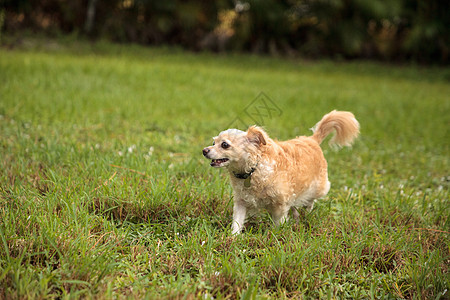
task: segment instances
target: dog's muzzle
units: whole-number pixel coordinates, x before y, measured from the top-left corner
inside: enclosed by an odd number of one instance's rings
[[[219,159],[212,159],[210,166],[215,167],[221,167],[222,165],[223,164],[229,161],[229,159],[227,158],[223,158]],[[207,147],[202,150],[203,154],[206,158],[211,159],[210,156],[210,152],[211,150]]]

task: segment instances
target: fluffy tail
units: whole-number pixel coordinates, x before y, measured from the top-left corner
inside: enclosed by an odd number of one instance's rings
[[[331,132],[336,131],[335,135],[330,141],[330,145],[346,146],[350,146],[359,133],[359,123],[351,112],[339,111],[335,110],[325,115],[312,129],[313,133],[312,138],[316,140],[320,144]]]

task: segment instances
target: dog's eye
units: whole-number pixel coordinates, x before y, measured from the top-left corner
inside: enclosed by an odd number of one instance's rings
[[[229,148],[230,146],[228,143],[224,142],[222,142],[221,147],[225,149]]]

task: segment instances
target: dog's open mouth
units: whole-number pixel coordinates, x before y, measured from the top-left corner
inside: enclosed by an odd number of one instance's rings
[[[219,167],[223,164],[229,161],[229,159],[227,158],[223,158],[221,159],[212,159],[211,164],[210,162],[210,166],[215,167]]]

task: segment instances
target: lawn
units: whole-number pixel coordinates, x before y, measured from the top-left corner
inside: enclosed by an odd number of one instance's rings
[[[175,48],[154,48],[61,40],[29,39],[16,48],[0,48],[0,298],[158,298],[208,299],[301,298],[448,298],[450,285],[450,154],[450,69],[441,67],[397,66],[366,62],[307,61],[233,54],[225,55],[187,53]],[[263,125],[271,136],[281,140],[311,133],[309,129],[326,113],[334,109],[352,111],[361,124],[361,135],[352,148],[335,151],[324,142],[322,147],[329,164],[331,190],[299,224],[291,222],[276,229],[267,213],[252,217],[241,236],[231,237],[232,193],[226,171],[211,168],[200,152],[218,132],[232,126]],[[273,110],[264,110],[264,102]],[[258,109],[262,116],[252,115]]]

